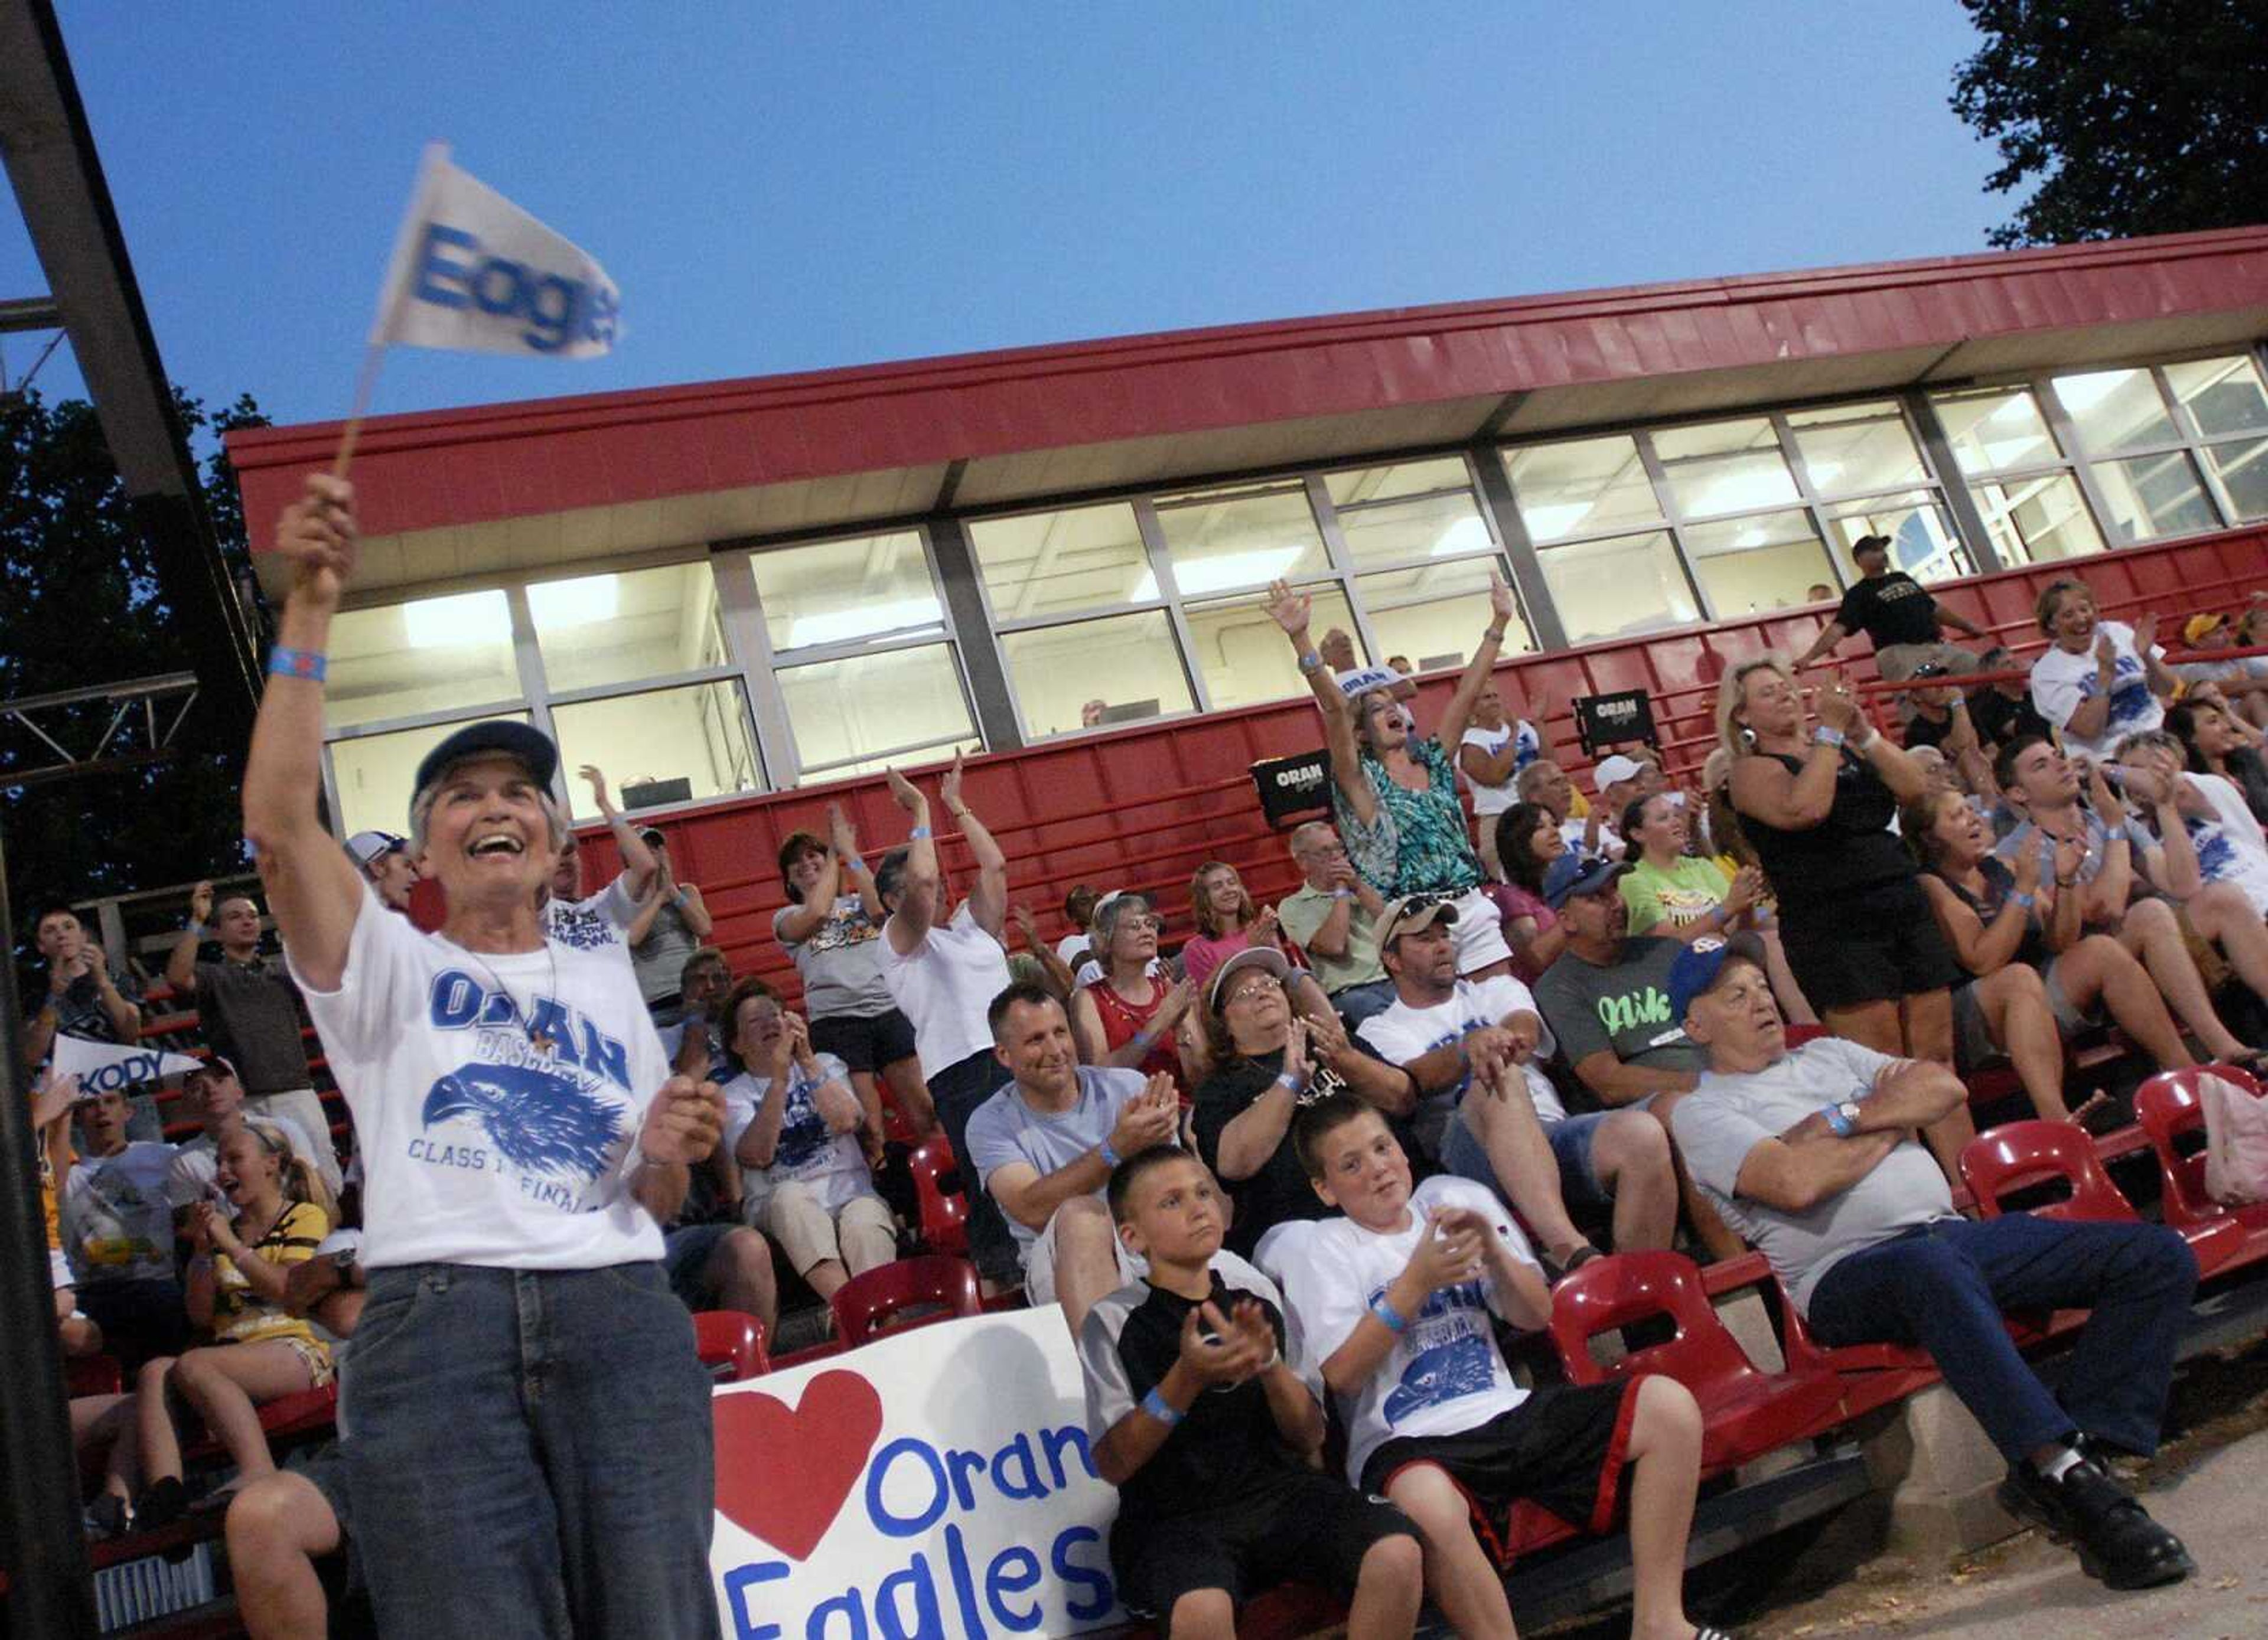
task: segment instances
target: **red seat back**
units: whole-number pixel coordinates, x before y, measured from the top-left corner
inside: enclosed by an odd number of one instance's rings
[[[2135,1221],[2139,1215],[2103,1169],[2090,1136],[2074,1123],[2022,1119],[1999,1126],[1973,1139],[1961,1152],[1959,1169],[1982,1217],[2000,1216],[2003,1198],[2017,1191],[2059,1180],[2069,1183],[2071,1196],[2030,1209],[2038,1217],[2056,1219]]]
[[[2220,1217],[2224,1210],[2208,1196],[2205,1188],[2203,1149],[2184,1156],[2176,1140],[2181,1136],[2203,1129],[2204,1117],[2196,1086],[2202,1075],[2212,1074],[2258,1097],[2263,1090],[2254,1077],[2238,1068],[2219,1064],[2172,1070],[2151,1077],[2138,1088],[2134,1099],[2137,1118],[2156,1152],[2165,1187],[2161,1210],[2167,1223],[2179,1227]]]
[[[933,1253],[954,1255],[965,1254],[968,1249],[968,1200],[963,1189],[947,1189],[947,1180],[957,1179],[957,1164],[947,1136],[941,1130],[934,1133],[909,1154],[909,1164],[915,1187],[920,1230],[924,1244]]]
[[[983,1313],[982,1291],[975,1267],[960,1258],[932,1254],[894,1261],[853,1277],[834,1294],[830,1301],[842,1345],[852,1348],[892,1327],[893,1318],[900,1312],[917,1305],[943,1305],[943,1311],[903,1323],[909,1327]]]
[[[1587,1261],[1553,1288],[1550,1333],[1572,1382],[1597,1383],[1648,1371],[1668,1372],[1701,1396],[1705,1391],[1761,1377],[1715,1313],[1696,1267],[1683,1255],[1665,1250],[1621,1253]],[[1677,1330],[1671,1339],[1633,1350],[1611,1364],[1598,1364],[1587,1346],[1590,1337],[1659,1314],[1673,1319]]]
[[[726,1370],[725,1382],[739,1382],[770,1372],[770,1367],[763,1325],[757,1316],[737,1311],[697,1312],[694,1317],[696,1353],[705,1367]]]

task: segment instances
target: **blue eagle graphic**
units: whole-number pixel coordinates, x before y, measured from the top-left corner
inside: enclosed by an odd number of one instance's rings
[[[438,1079],[430,1090],[421,1114],[423,1126],[460,1116],[476,1118],[500,1154],[521,1172],[588,1180],[599,1175],[622,1129],[622,1112],[561,1076],[527,1067],[474,1063]]]
[[[1494,1379],[1489,1345],[1482,1338],[1468,1335],[1420,1351],[1405,1369],[1396,1387],[1387,1396],[1381,1411],[1389,1424],[1397,1423],[1412,1411],[1487,1390]]]

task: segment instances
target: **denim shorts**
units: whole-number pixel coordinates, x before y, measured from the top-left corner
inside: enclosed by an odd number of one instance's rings
[[[1613,1199],[1599,1182],[1594,1166],[1593,1152],[1599,1127],[1614,1113],[1604,1111],[1567,1117],[1543,1126],[1558,1169],[1562,1195],[1570,1212],[1610,1210]],[[1484,1185],[1508,1200],[1481,1142],[1469,1129],[1461,1108],[1450,1122],[1442,1142],[1440,1162],[1454,1175]]]

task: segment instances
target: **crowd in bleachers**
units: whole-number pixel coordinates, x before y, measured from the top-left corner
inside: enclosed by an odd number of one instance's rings
[[[109,964],[67,905],[36,919],[49,982],[26,1041],[35,1066],[57,1038],[160,1041],[202,1062],[177,1083],[91,1097],[48,1075],[35,1097],[55,1286],[94,1535],[147,1534],[224,1510],[244,1618],[255,1636],[320,1635],[337,1583],[319,1569],[354,1536],[385,1631],[404,1633],[462,1592],[430,1552],[415,1578],[387,1574],[405,1531],[357,1445],[411,1467],[446,1431],[431,1360],[364,1390],[455,1269],[566,1274],[648,1261],[699,1327],[684,1334],[737,1372],[848,1350],[902,1312],[1060,1304],[1087,1374],[1094,1458],[1123,1499],[1112,1552],[1123,1599],[1174,1634],[1232,1633],[1238,1603],[1292,1575],[1340,1585],[1352,1634],[1409,1633],[1423,1591],[1462,1635],[1510,1635],[1505,1566],[1553,1533],[1629,1531],[1636,1634],[1686,1640],[1681,1577],[1696,1485],[1737,1460],[1710,1393],[1725,1373],[1694,1269],[1762,1252],[1786,1303],[1790,1395],[1775,1430],[1831,1428],[1835,1352],[1876,1346],[1923,1352],[2010,1460],[2003,1503],[2074,1541],[2091,1576],[2141,1587],[2191,1570],[2111,1462],[2152,1450],[2198,1261],[2232,1258],[2220,1210],[2169,1183],[2166,1221],[1999,1212],[1970,1112],[1996,1073],[2011,1078],[2078,1180],[2134,1107],[2077,1064],[2137,1055],[2146,1071],[2258,1069],[2268,1019],[2268,658],[2209,654],[2253,641],[2268,603],[2188,618],[2170,666],[2151,619],[2106,621],[2077,578],[2043,592],[2029,673],[1898,572],[1869,537],[1856,582],[1808,654],[1728,667],[1706,762],[1675,770],[1648,741],[1600,748],[1586,794],[1495,670],[1508,591],[1430,728],[1405,667],[1366,668],[1288,586],[1270,594],[1330,750],[1329,813],[1288,833],[1296,890],[1259,904],[1233,864],[1205,860],[1180,905],[1132,880],[1074,886],[1053,942],[1010,893],[1008,861],[952,766],[934,785],[889,776],[905,838],[865,848],[842,805],[779,846],[776,940],[800,997],[734,967],[660,830],[627,824],[597,769],[582,769],[622,865],[595,892],[548,791],[557,754],[523,725],[476,725],[427,759],[406,835],[364,831],[313,859],[276,777],[247,780],[269,901],[198,886],[158,984]],[[303,617],[352,563],[348,493],[315,487],[282,532]],[[711,1634],[701,1530],[691,1557],[637,1570],[654,1634]],[[400,971],[425,1023],[512,1039],[479,1064],[417,1059],[375,998]],[[2039,1386],[2005,1314],[2088,1310],[2058,1400]],[[1498,1327],[1554,1337],[1567,1384],[1523,1387],[1499,1350]],[[592,1580],[631,1577],[627,1543],[542,1595],[567,1623],[589,1623]],[[589,1343],[596,1417],[662,1367]],[[1863,634],[1889,693],[1798,670]],[[628,1094],[622,1114],[557,1094],[561,1059]],[[452,919],[427,937],[408,919],[420,873],[441,879]],[[571,1221],[541,1218],[541,1194],[588,1151]],[[1636,1291],[1681,1324],[1664,1343],[1615,1306]],[[626,1301],[546,1286],[546,1305],[587,1304],[594,1339]],[[1600,1369],[1588,1335],[1624,1327],[1629,1369]],[[353,1440],[332,1441],[340,1372],[355,1379]],[[655,1433],[639,1462],[667,1471],[685,1434]],[[490,1177],[534,1205],[462,1197]],[[449,1379],[480,1405],[475,1349]],[[2169,1180],[2186,1164],[2161,1112]],[[436,825],[463,845],[441,870]]]

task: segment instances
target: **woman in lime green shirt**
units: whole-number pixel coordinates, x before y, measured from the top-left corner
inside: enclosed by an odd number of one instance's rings
[[[1690,942],[1705,935],[1722,935],[1746,924],[1763,889],[1760,873],[1746,867],[1730,879],[1714,862],[1685,854],[1690,828],[1684,805],[1668,794],[1659,794],[1628,804],[1623,818],[1624,840],[1634,864],[1621,879],[1620,891],[1629,912],[1628,927],[1631,936],[1653,934]]]

